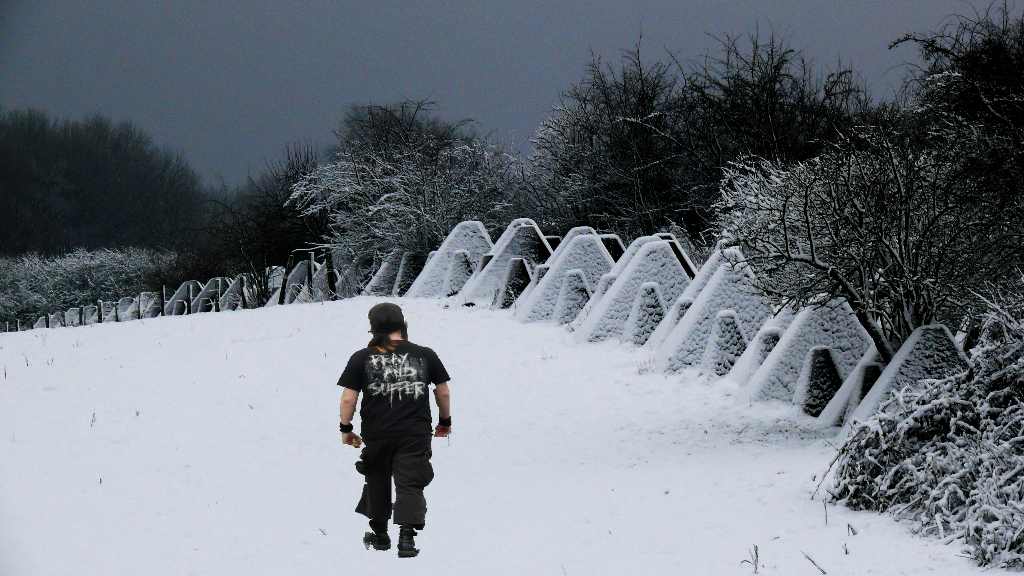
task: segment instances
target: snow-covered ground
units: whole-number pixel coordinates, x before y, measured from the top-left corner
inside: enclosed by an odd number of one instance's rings
[[[810,495],[834,453],[835,437],[814,431],[810,423],[782,404],[749,404],[742,390],[652,373],[649,353],[614,343],[577,343],[560,327],[513,322],[510,311],[444,309],[435,301],[403,301],[413,340],[435,348],[453,376],[454,437],[434,442],[435,481],[428,489],[428,524],[418,541],[424,553],[411,561],[361,547],[364,519],[352,512],[362,484],[352,465],[359,452],[339,443],[337,378],[349,354],[367,341],[365,312],[376,299],[358,298],[339,302],[0,335],[0,575],[136,575],[426,574],[681,575],[752,574],[750,552],[758,546],[761,575],[820,575],[808,556],[830,575],[969,574],[980,572],[951,545],[918,538],[888,517],[827,506]]]

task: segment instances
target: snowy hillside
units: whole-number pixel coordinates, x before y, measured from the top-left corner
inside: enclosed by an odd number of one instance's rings
[[[788,403],[749,403],[747,393],[721,381],[716,386],[654,373],[653,353],[614,342],[577,344],[570,333],[555,326],[514,322],[511,312],[442,307],[437,301],[403,300],[412,339],[435,348],[452,374],[454,438],[434,443],[435,481],[427,490],[428,527],[417,540],[424,552],[414,561],[362,549],[363,518],[352,512],[362,484],[352,465],[359,453],[339,441],[337,376],[351,352],[366,342],[366,309],[378,299],[364,297],[335,302],[0,335],[0,575],[81,575],[441,574],[672,575],[752,574],[751,553],[757,545],[760,575],[820,575],[810,558],[831,575],[944,575],[980,573],[954,546],[915,537],[889,517],[824,505],[811,494],[834,453],[835,431],[823,431]]]

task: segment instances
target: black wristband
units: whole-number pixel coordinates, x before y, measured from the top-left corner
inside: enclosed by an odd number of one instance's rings
[[[349,424],[339,423],[339,428],[340,432],[345,433],[351,433],[353,430],[353,426],[350,422]]]
[[[438,426],[448,427],[451,427],[452,423],[450,415],[449,417],[445,418],[439,418]]]

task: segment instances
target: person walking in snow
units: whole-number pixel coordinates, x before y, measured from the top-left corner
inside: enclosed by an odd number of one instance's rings
[[[418,555],[414,537],[425,525],[426,503],[423,490],[435,477],[431,463],[431,433],[432,417],[427,395],[428,386],[434,385],[434,396],[439,412],[439,422],[433,430],[433,437],[447,437],[451,429],[449,375],[435,351],[408,341],[408,327],[400,307],[391,303],[380,303],[370,308],[368,316],[372,338],[367,347],[353,353],[337,383],[343,388],[340,404],[340,428],[343,443],[357,448],[364,446],[355,467],[365,478],[362,494],[355,511],[369,518],[370,532],[365,533],[363,542],[367,549],[388,550],[392,547],[387,525],[390,517],[399,526],[398,557],[412,557]],[[361,436],[354,433],[352,421],[361,392],[363,397],[360,406]],[[392,503],[392,478],[395,486],[395,499]]]

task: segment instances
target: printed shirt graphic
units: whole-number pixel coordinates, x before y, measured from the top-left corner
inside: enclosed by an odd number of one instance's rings
[[[364,437],[377,438],[431,433],[432,423],[429,401],[428,386],[448,382],[449,376],[434,350],[404,341],[397,344],[393,352],[366,348],[353,353],[337,385],[363,392],[360,405],[361,432]]]

